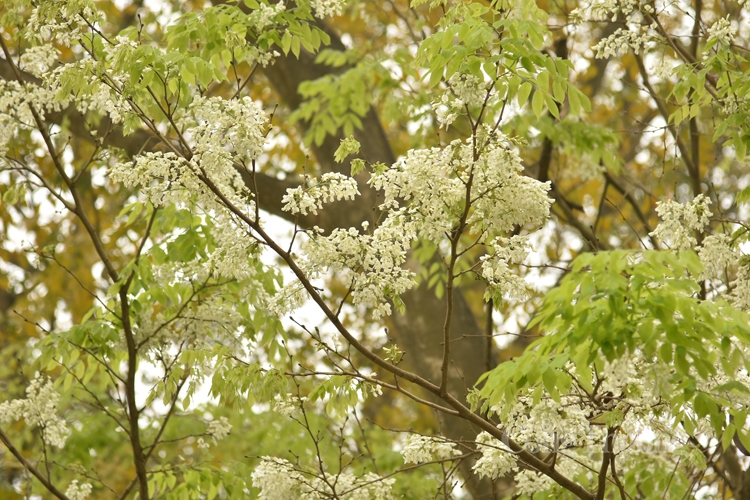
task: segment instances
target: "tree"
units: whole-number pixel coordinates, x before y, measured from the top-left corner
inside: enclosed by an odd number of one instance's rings
[[[58,498],[448,498],[461,492],[474,498],[750,498],[747,416],[750,390],[750,266],[742,251],[748,238],[746,152],[749,140],[747,17],[741,4],[692,2],[389,1],[315,0],[294,2],[117,2],[8,0],[2,10],[0,97],[3,237],[0,296],[4,399],[0,407],[4,496]]]

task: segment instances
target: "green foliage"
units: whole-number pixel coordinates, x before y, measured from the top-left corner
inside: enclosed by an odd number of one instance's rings
[[[553,407],[533,431],[567,438],[552,422],[581,412],[592,435],[603,428],[617,437],[617,472],[599,443],[587,457],[578,443],[560,450],[537,449],[509,472],[518,480],[501,493],[509,498],[572,498],[577,487],[594,492],[601,482],[606,498],[688,498],[701,488],[735,487],[725,465],[740,444],[748,449],[749,257],[741,254],[750,234],[743,209],[750,199],[744,160],[750,145],[748,60],[734,34],[747,29],[735,8],[680,6],[680,12],[712,9],[696,19],[720,19],[691,39],[692,55],[671,32],[690,18],[668,19],[644,3],[630,13],[616,10],[612,23],[640,23],[646,41],[609,46],[626,86],[614,93],[609,78],[615,64],[593,60],[588,51],[600,29],[575,29],[572,13],[586,6],[527,0],[354,2],[329,23],[320,11],[336,2],[228,1],[205,7],[200,2],[168,2],[172,15],[150,11],[149,2],[8,1],[2,6],[3,57],[0,77],[0,425],[29,463],[3,454],[1,494],[46,498],[50,493],[36,479],[35,468],[63,491],[75,480],[95,485],[92,498],[257,499],[261,495],[253,476],[264,456],[280,457],[312,485],[313,478],[393,479],[392,498],[449,497],[456,488],[483,491],[470,466],[503,447],[472,442],[478,428],[515,440],[510,428],[534,412]],[[478,202],[508,184],[503,180],[456,203],[447,201],[453,191],[472,193],[479,154],[498,138],[521,184],[549,180],[557,198],[552,217],[534,241],[542,263],[498,257],[498,275],[540,278],[528,301],[512,301],[500,286],[490,292],[480,267],[511,236],[525,237],[537,227],[498,229],[493,244],[484,238],[487,225],[505,214],[466,224]],[[469,144],[464,165],[445,177],[425,175],[438,217],[447,217],[434,242],[422,236],[426,202],[401,193],[389,205],[360,182],[366,202],[347,202],[339,212],[290,214],[281,199],[300,174],[338,171],[351,161],[351,176],[370,170],[382,177],[406,151],[419,150],[422,159],[455,144]],[[695,251],[662,251],[654,230],[657,201],[709,195],[717,208],[700,235],[690,233]],[[64,450],[53,449],[44,434],[51,423],[13,414],[37,371],[50,376],[61,402],[41,401],[71,432]],[[414,312],[386,281],[392,240],[414,241],[403,271],[422,285],[411,298],[417,310],[424,299],[441,299],[446,309]],[[238,112],[213,110],[217,114],[191,125],[200,101],[244,104],[263,125],[256,130],[241,129],[249,119]],[[367,234],[375,250],[367,263],[374,270],[371,289],[357,290],[361,247],[348,244]],[[377,299],[356,301],[353,294],[377,291],[396,317],[381,323],[372,319]],[[632,424],[634,415],[667,446],[657,452],[636,449],[644,441]],[[425,441],[414,466],[406,463],[407,436],[415,429],[438,441]],[[320,307],[327,322],[287,317],[307,297]],[[517,324],[530,346],[488,343]],[[460,457],[425,449],[459,436]],[[321,259],[339,236],[344,258],[331,265]],[[389,227],[383,222],[399,209],[418,224]],[[512,210],[529,211],[520,188],[507,194]],[[648,82],[654,56],[675,64]],[[535,492],[521,495],[523,474],[535,474]],[[276,102],[302,102],[262,117]],[[671,220],[673,232],[690,225],[686,215]],[[565,469],[566,454],[580,453],[577,467]],[[503,358],[471,391],[479,372]],[[285,72],[258,74],[282,60]],[[593,164],[589,177],[567,166]],[[547,277],[560,278],[556,287],[544,290]],[[306,245],[319,236],[320,255]],[[323,186],[330,202],[337,183]],[[448,411],[452,419],[436,419],[432,412]],[[380,335],[386,325],[402,336]],[[287,217],[288,228],[267,215]]]

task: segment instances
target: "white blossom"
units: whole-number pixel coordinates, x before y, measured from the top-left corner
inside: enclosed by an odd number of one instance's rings
[[[51,44],[43,45],[31,47],[22,54],[19,61],[19,69],[26,71],[39,78],[43,77],[50,69],[59,57],[59,51]]]
[[[596,58],[602,59],[620,55],[632,49],[636,55],[645,50],[654,39],[654,36],[645,31],[637,28],[633,30],[621,28],[618,28],[613,34],[603,39],[591,48],[595,51]]]
[[[56,90],[30,83],[21,84],[17,81],[0,79],[0,127],[4,131],[0,136],[0,157],[4,156],[9,143],[18,133],[22,129],[36,129],[36,123],[30,106],[34,107],[37,112],[42,115],[51,112],[59,112],[69,104],[71,98],[55,99]]]
[[[277,16],[285,11],[285,5],[283,1],[280,1],[272,5],[267,5],[263,3],[259,3],[259,8],[253,11],[249,17],[250,21],[255,25],[256,29],[260,31],[268,27]]]
[[[577,398],[565,396],[561,397],[559,402],[547,396],[542,398],[535,405],[531,395],[525,395],[518,398],[514,405],[506,415],[498,411],[506,431],[512,439],[533,448],[538,448],[544,451],[550,451],[559,443],[581,445],[591,438],[594,434],[588,421],[586,412],[581,408],[580,402]]]
[[[44,2],[40,2],[33,8],[24,33],[27,39],[45,42],[53,41],[68,47],[73,43],[79,41],[83,35],[89,33],[90,29],[86,21],[95,24],[103,20],[99,14],[99,10],[91,0],[50,0]]]
[[[539,226],[548,218],[551,200],[547,196],[550,183],[541,183],[522,174],[521,160],[514,150],[502,143],[504,136],[490,135],[483,131],[475,138],[469,138],[463,143],[457,139],[446,147],[408,151],[407,157],[383,173],[373,175],[370,182],[373,187],[384,192],[384,202],[380,209],[388,210],[405,204],[405,214],[412,221],[419,236],[439,244],[458,223],[463,211],[464,202],[469,201],[473,209],[467,221],[471,233],[482,233],[481,242],[491,240],[495,234],[511,230],[516,226],[530,225]],[[472,182],[468,200],[466,184],[471,176]]]
[[[654,63],[650,69],[650,73],[659,78],[663,80],[667,80],[671,76],[673,72],[675,67],[675,63],[671,60],[663,53]]]
[[[737,249],[731,248],[731,239],[728,235],[722,234],[708,235],[703,241],[698,251],[699,257],[704,269],[701,279],[723,279],[725,273],[726,267],[733,263],[737,260]]]
[[[359,193],[356,181],[352,178],[339,173],[324,173],[319,180],[306,176],[308,187],[300,186],[288,189],[282,200],[282,210],[295,215],[299,214],[304,215],[311,213],[317,215],[319,209],[323,209],[323,203],[328,203],[339,200],[353,200]]]
[[[455,73],[448,81],[448,86],[456,97],[463,104],[473,107],[478,107],[482,105],[487,97],[486,84],[475,75],[462,73]]]
[[[446,148],[437,148],[408,151],[407,157],[382,174],[373,175],[370,182],[374,188],[384,191],[385,200],[383,204],[384,209],[397,207],[400,199],[409,204],[407,214],[418,220],[419,236],[439,242],[451,229],[459,215],[450,211],[464,199],[465,187],[456,175],[457,169],[469,166],[459,159],[454,159],[454,148],[460,148],[460,142],[456,141]]]
[[[304,397],[300,398],[295,395],[289,394],[285,397],[283,397],[278,393],[274,398],[274,403],[272,409],[275,412],[287,416],[292,416],[299,413],[301,406],[307,398]]]
[[[216,246],[205,265],[214,275],[243,279],[255,274],[254,262],[260,252],[255,239],[249,234],[246,226],[207,185],[206,179],[235,207],[255,217],[255,205],[252,194],[243,180],[238,170],[240,164],[255,160],[261,154],[267,118],[260,107],[249,98],[234,100],[197,97],[191,105],[188,115],[180,120],[185,129],[184,135],[193,142],[193,155],[190,161],[171,152],[148,153],[137,156],[133,162],[117,164],[110,172],[111,179],[130,187],[140,186],[147,199],[156,206],[173,204],[179,207],[199,207],[204,213]]]
[[[346,0],[311,0],[311,6],[314,12],[315,17],[322,18],[333,16],[340,16],[346,3]]]
[[[462,107],[463,103],[455,99],[451,99],[447,93],[444,93],[439,100],[433,101],[431,105],[436,114],[437,120],[441,127],[446,129],[458,118],[459,114],[463,113]]]
[[[532,497],[535,493],[546,490],[555,484],[549,477],[528,469],[527,470],[523,470],[514,476],[514,479],[516,486],[514,493],[519,494],[525,494]]]
[[[265,456],[261,460],[260,464],[256,467],[251,476],[253,485],[260,490],[259,500],[286,500],[294,498],[300,498],[301,487],[309,484],[303,475],[295,469],[291,463],[283,459]]]
[[[37,372],[34,378],[26,390],[26,399],[19,399],[3,402],[0,406],[0,423],[7,423],[23,419],[28,426],[40,427],[44,440],[48,443],[59,448],[63,447],[70,432],[65,423],[58,415],[56,409],[60,396],[55,392],[52,381]]]
[[[65,495],[71,500],[85,500],[92,491],[92,485],[88,483],[79,484],[78,480],[73,480],[65,491]]]
[[[720,19],[707,29],[708,41],[715,41],[720,44],[728,46],[732,44],[736,36],[736,30],[732,28],[732,26],[728,16]]]
[[[614,23],[617,19],[618,15],[621,14],[628,16],[635,12],[639,4],[638,0],[594,0],[587,5],[584,3],[579,15],[582,17],[586,14],[595,20],[605,20],[609,19]]]
[[[206,432],[214,439],[214,443],[225,438],[230,433],[232,426],[226,417],[221,417],[219,418],[208,422]]]
[[[704,228],[709,222],[710,213],[708,206],[712,201],[700,193],[691,203],[683,205],[672,200],[666,200],[658,202],[656,210],[662,221],[650,235],[658,238],[675,250],[692,249],[697,242],[692,232],[697,231],[702,232]]]
[[[211,163],[220,159],[220,151],[228,151],[241,160],[254,160],[262,153],[268,119],[260,106],[249,97],[228,100],[218,97],[208,98],[197,96],[189,106],[189,113],[196,122],[187,132],[195,141],[194,154],[206,159],[204,168],[211,169]]]
[[[527,282],[511,271],[509,265],[522,263],[528,254],[530,246],[528,240],[525,236],[514,236],[509,239],[497,237],[490,246],[495,249],[492,253],[480,257],[481,264],[481,275],[487,283],[488,287],[485,298],[488,299],[494,295],[522,299],[529,296],[529,286]]]
[[[455,73],[448,81],[448,86],[451,92],[447,92],[442,94],[439,100],[433,101],[431,105],[436,114],[438,122],[442,128],[447,128],[458,116],[466,113],[465,106],[478,107],[482,106],[487,98],[487,89],[486,84],[474,75],[461,73]]]
[[[328,482],[316,477],[308,486],[303,486],[303,493],[300,498],[306,500],[338,499],[343,500],[390,500],[395,498],[392,492],[392,486],[395,482],[395,478],[382,478],[374,473],[366,473],[362,478],[346,472],[342,472],[334,477],[330,477]],[[335,492],[331,488],[330,483],[334,484]]]
[[[502,443],[486,432],[482,432],[476,437],[477,446],[482,455],[473,466],[472,469],[481,477],[487,477],[491,479],[496,479],[504,476],[516,468],[517,464],[514,456],[510,450]]]
[[[736,279],[731,284],[732,288],[731,297],[731,302],[733,306],[744,311],[750,311],[750,266],[745,263],[739,266],[738,269]]]
[[[388,301],[414,286],[414,273],[402,267],[406,260],[406,255],[415,236],[414,230],[405,218],[394,212],[370,234],[362,234],[355,228],[344,229],[336,228],[326,237],[315,231],[309,233],[310,240],[305,246],[305,258],[300,260],[300,265],[309,277],[314,278],[318,277],[328,270],[335,272],[348,281],[351,288],[351,296],[353,304],[373,308],[373,315],[376,319],[391,313],[391,307]]]
[[[301,282],[295,280],[286,284],[271,297],[268,306],[269,312],[274,315],[280,317],[285,315],[302,307],[305,303],[307,299],[307,292]]]
[[[444,440],[444,439],[414,434],[409,434],[406,439],[401,452],[403,456],[405,464],[416,464],[429,462],[435,460],[442,460],[449,459],[459,454],[455,444]]]

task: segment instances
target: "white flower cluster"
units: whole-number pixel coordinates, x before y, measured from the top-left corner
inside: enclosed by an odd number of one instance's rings
[[[26,71],[39,78],[44,76],[58,59],[59,55],[59,51],[51,43],[39,46],[31,47],[22,54],[19,61],[19,69]]]
[[[443,93],[439,100],[434,101],[430,104],[436,114],[437,120],[441,128],[447,129],[458,117],[458,116],[464,112],[462,103],[455,99],[451,99],[448,93]]]
[[[283,397],[278,393],[274,398],[274,403],[272,410],[275,412],[285,416],[293,416],[300,412],[301,406],[307,398],[289,394],[285,397]]]
[[[602,59],[620,55],[632,49],[636,55],[648,48],[651,42],[655,40],[654,36],[643,30],[638,27],[631,29],[627,29],[619,28],[611,35],[603,39],[591,48],[595,51],[596,58]]]
[[[496,479],[504,476],[513,470],[517,468],[517,462],[511,450],[500,441],[494,438],[488,432],[481,432],[476,439],[477,445],[482,454],[472,468],[480,477],[487,477],[491,479]]]
[[[446,147],[410,151],[405,158],[387,170],[373,174],[369,183],[376,189],[384,192],[384,201],[380,208],[387,216],[370,234],[361,234],[356,228],[336,229],[326,237],[316,228],[308,232],[309,240],[303,249],[306,255],[300,261],[301,267],[310,279],[318,278],[328,271],[341,272],[349,281],[354,304],[374,308],[375,319],[391,313],[391,306],[388,302],[414,285],[414,272],[402,268],[413,241],[419,237],[427,239],[439,245],[444,243],[461,222],[466,204],[471,205],[462,229],[477,236],[477,243],[486,244],[491,241],[498,248],[485,273],[495,287],[506,287],[509,293],[524,289],[515,275],[505,271],[509,262],[518,262],[526,248],[521,239],[512,240],[514,246],[508,250],[499,249],[500,244],[512,242],[493,238],[518,226],[541,226],[548,217],[551,200],[547,196],[550,183],[541,183],[522,174],[523,167],[517,153],[501,142],[500,136],[483,131],[475,140],[455,141]],[[354,181],[338,174],[332,174],[310,188],[290,190],[284,198],[284,209],[293,213],[305,213],[321,208],[322,202],[356,195]],[[286,311],[284,303],[299,303],[302,295],[298,283],[285,288],[278,297],[289,297],[275,307],[280,311]],[[511,284],[501,283],[502,279],[513,280]]]
[[[142,155],[137,156],[132,163],[121,163],[110,169],[110,177],[113,182],[121,183],[130,189],[141,185],[141,190],[149,201],[158,207],[170,204],[182,205],[196,190],[200,190],[201,184],[186,161],[172,152],[149,152]]]
[[[193,116],[197,124],[189,128],[188,133],[194,140],[194,155],[205,156],[209,164],[217,160],[221,163],[219,151],[228,151],[234,154],[241,160],[254,160],[262,153],[268,119],[260,105],[247,96],[237,99],[224,99],[220,97],[213,97],[207,98],[198,95],[190,105],[188,114]],[[209,165],[203,167],[208,169]]]
[[[210,421],[207,425],[207,434],[211,435],[214,441],[214,444],[228,436],[231,430],[232,426],[226,417],[219,417],[221,418]]]
[[[44,74],[44,89],[51,97],[58,96],[64,97],[60,104],[65,107],[72,101],[81,113],[85,114],[90,111],[110,116],[112,123],[121,123],[127,114],[132,113],[132,109],[127,99],[120,93],[131,76],[123,73],[117,74],[107,69],[107,84],[101,82],[102,77],[101,73],[106,64],[105,58],[95,61],[85,52],[80,60],[70,63],[57,65],[54,69]],[[75,88],[75,95],[71,92],[66,93],[60,91],[71,81],[82,81],[83,85]],[[118,42],[117,46],[123,50],[132,50],[130,43]],[[111,55],[114,49],[109,45],[105,45],[105,51]]]
[[[0,128],[3,132],[0,136],[0,157],[4,156],[9,143],[18,133],[22,128],[35,129],[36,125],[29,105],[32,105],[42,115],[48,112],[58,112],[65,108],[70,102],[70,98],[55,100],[55,91],[29,83],[21,85],[18,81],[0,79]]]
[[[402,453],[405,464],[416,464],[430,462],[434,460],[444,460],[449,459],[459,454],[455,444],[438,438],[416,434],[409,434],[406,439],[401,452]]]
[[[750,264],[739,265],[735,281],[731,283],[732,288],[731,295],[731,302],[733,306],[744,311],[750,311]]]
[[[732,26],[728,16],[725,18],[720,19],[710,27],[707,29],[708,41],[715,41],[719,44],[728,46],[734,42],[736,35],[736,31]]]
[[[286,284],[271,297],[269,301],[268,308],[270,314],[280,317],[286,315],[291,312],[297,310],[303,306],[308,298],[307,292],[301,282],[294,280]]]
[[[346,0],[311,0],[311,6],[314,11],[316,17],[320,19],[331,16],[340,16],[346,3]]]
[[[295,469],[291,463],[283,459],[266,456],[261,459],[260,464],[256,467],[251,476],[253,484],[256,488],[260,489],[259,500],[285,500],[293,498],[300,498],[301,489],[303,485],[307,484],[307,481],[303,475]]]
[[[287,500],[293,498],[297,498],[301,500],[319,500],[336,498],[342,500],[393,500],[392,486],[396,478],[383,478],[373,473],[368,473],[361,477],[344,472],[330,477],[331,481],[326,482],[320,478],[316,478],[310,481],[289,462],[283,459],[265,456],[252,474],[253,485],[260,490],[259,500]],[[332,484],[335,491],[331,490]]]
[[[508,414],[501,417],[505,430],[516,442],[525,443],[534,448],[538,448],[545,452],[552,451],[556,443],[562,442],[568,444],[580,445],[592,437],[592,428],[586,417],[586,412],[581,408],[580,399],[575,397],[561,396],[559,403],[550,397],[545,397],[533,405],[533,396],[520,396]]]
[[[254,265],[260,253],[260,249],[253,238],[245,229],[244,222],[235,220],[234,216],[223,207],[217,206],[210,216],[212,224],[210,233],[216,245],[215,249],[203,263],[204,268],[210,269],[215,277],[221,276],[242,280],[253,276],[257,273]],[[251,202],[246,201],[247,210],[251,210],[253,206]]]
[[[498,237],[491,245],[493,252],[480,258],[481,264],[481,275],[487,283],[488,287],[485,297],[486,301],[493,296],[506,296],[518,299],[526,299],[529,294],[529,286],[527,282],[511,271],[509,265],[520,264],[525,260],[530,248],[528,240],[525,236],[514,236],[509,239]]]
[[[111,41],[111,43],[104,44],[103,49],[107,61],[113,62],[117,59],[129,59],[129,57],[139,45],[137,41],[133,40],[125,36],[115,36]]]
[[[549,477],[531,470],[523,470],[514,476],[514,480],[516,484],[514,492],[516,494],[525,494],[532,498],[535,493],[547,490],[555,484]],[[556,463],[556,469],[558,468]]]
[[[650,73],[662,80],[668,80],[672,74],[676,66],[676,62],[672,60],[665,54],[661,54],[661,56],[656,60],[651,68],[649,68]]]
[[[442,128],[447,128],[460,115],[466,113],[465,106],[476,107],[482,106],[487,98],[487,89],[486,84],[474,75],[461,73],[455,73],[448,81],[448,86],[454,97],[451,97],[448,92],[442,94],[439,100],[434,101],[431,105],[436,114],[438,122]]]
[[[94,85],[96,90],[89,94],[83,92],[78,95],[76,99],[76,104],[83,113],[88,109],[93,110],[101,114],[109,117],[113,124],[121,123],[128,114],[133,112],[126,98],[125,98],[114,89],[108,85],[102,84]],[[123,76],[118,75],[114,75],[110,77],[121,89]]]
[[[294,215],[300,214],[305,216],[309,213],[316,214],[318,210],[323,208],[323,204],[343,199],[352,200],[360,194],[356,181],[352,178],[336,172],[323,174],[319,180],[305,176],[307,187],[301,186],[294,188],[289,188],[282,199],[282,210],[289,212]]]
[[[648,413],[653,406],[657,404],[661,397],[669,394],[669,381],[671,368],[659,360],[646,357],[642,351],[628,352],[612,361],[606,361],[604,368],[599,376],[602,380],[599,393],[610,393],[623,399],[617,404],[621,407],[628,406],[635,409],[630,415],[634,415],[640,411]]]
[[[88,483],[79,484],[78,480],[73,480],[66,490],[65,494],[69,500],[84,500],[91,494],[92,490],[92,485]]]
[[[374,473],[367,473],[360,478],[349,473],[340,473],[335,478],[334,484],[335,492],[331,488],[330,483],[316,477],[308,486],[303,487],[302,500],[320,500],[329,499],[352,500],[393,500],[392,486],[396,479],[392,477],[384,479]]]
[[[415,285],[414,272],[400,267],[406,262],[406,255],[415,236],[413,229],[401,215],[392,214],[370,234],[360,234],[356,228],[343,229],[336,227],[328,237],[323,236],[317,231],[310,231],[310,242],[305,246],[306,260],[300,264],[309,277],[319,277],[327,270],[340,273],[344,277],[348,277],[352,291],[351,297],[354,304],[373,308],[373,315],[375,319],[391,314],[391,307],[387,300],[403,293]]]
[[[533,470],[526,469],[521,471],[513,477],[516,484],[514,493],[518,495],[523,494],[528,495],[531,499],[535,493],[549,490],[555,487],[556,483],[549,477]],[[555,464],[555,470],[565,476],[570,478],[575,476],[580,473],[583,468],[573,460],[569,459],[563,455],[558,455]],[[578,457],[577,460],[582,462],[582,457]],[[589,465],[593,469],[594,463]]]
[[[269,26],[277,16],[285,11],[285,5],[283,1],[280,1],[272,5],[267,5],[263,3],[259,3],[259,8],[253,11],[249,17],[250,23],[251,21],[259,32]]]
[[[381,174],[374,174],[369,182],[376,189],[384,191],[385,200],[382,209],[397,208],[401,199],[408,204],[408,214],[418,221],[419,235],[432,241],[441,241],[452,228],[460,214],[451,212],[464,198],[466,191],[461,179],[457,177],[457,171],[471,166],[460,158],[456,158],[455,149],[461,149],[460,141],[455,141],[448,147],[417,150],[409,150],[406,158]]]
[[[639,4],[638,0],[594,0],[588,5],[584,5],[582,10],[588,12],[592,20],[604,21],[610,18],[611,22],[615,22],[619,14],[627,16],[631,14],[638,9]]]
[[[483,132],[475,139],[470,138],[464,143],[458,140],[445,147],[410,151],[406,158],[381,174],[374,174],[370,182],[377,189],[384,191],[385,199],[381,209],[397,208],[402,200],[407,203],[406,214],[416,227],[418,235],[436,243],[442,242],[460,220],[465,201],[471,203],[473,210],[466,222],[473,234],[482,233],[481,242],[486,242],[498,234],[528,224],[539,226],[548,218],[551,201],[546,195],[551,186],[522,175],[521,160],[516,152],[500,142],[504,137],[489,135]],[[479,146],[476,161],[474,157],[474,139]],[[467,186],[470,177],[472,181],[467,201]]]
[[[237,167],[240,163],[255,159],[261,154],[267,120],[260,107],[252,99],[231,100],[197,97],[191,105],[189,116],[183,117],[184,136],[193,141],[193,158],[188,161],[171,152],[146,153],[135,158],[134,162],[117,164],[110,172],[111,179],[131,187],[140,186],[147,199],[157,206],[173,204],[179,207],[199,205],[211,223],[211,232],[217,247],[210,257],[207,265],[216,275],[244,279],[254,274],[249,258],[257,256],[258,250],[246,229],[208,187],[204,178],[208,179],[230,203],[249,214],[255,214],[252,194],[243,181]]]
[[[472,74],[456,73],[448,80],[449,87],[460,102],[471,107],[478,107],[482,105],[487,97],[486,84],[478,77]]]
[[[697,231],[701,232],[709,222],[710,213],[708,206],[712,201],[700,193],[691,203],[683,205],[672,200],[661,201],[657,205],[656,211],[662,220],[650,235],[658,238],[676,250],[692,249],[697,242],[692,232]]]
[[[737,262],[738,252],[737,248],[731,248],[731,238],[725,234],[720,233],[713,235],[706,236],[697,252],[704,269],[701,279],[724,279],[726,267]]]
[[[103,20],[98,14],[99,10],[91,0],[51,0],[39,3],[33,9],[25,31],[26,39],[35,39],[45,42],[53,41],[68,47],[90,31],[87,20],[93,25]]]
[[[52,381],[37,372],[26,391],[27,398],[7,401],[0,404],[0,424],[24,419],[27,425],[40,427],[45,442],[62,449],[70,432],[65,423],[57,414],[56,409],[60,396],[55,392]]]
[[[232,51],[239,48],[243,48],[247,45],[247,40],[245,36],[241,33],[233,30],[226,30],[224,34],[224,40],[225,46],[227,50]]]
[[[164,347],[188,341],[196,351],[202,349],[211,350],[217,343],[242,353],[245,348],[240,335],[245,321],[234,303],[224,300],[218,293],[203,298],[177,317],[171,311],[158,307],[144,307],[134,313],[133,325],[136,341],[148,348],[142,352],[146,360],[156,362],[165,359],[174,359],[172,354],[165,352]],[[238,268],[232,270],[228,269],[220,273],[202,258],[198,257],[185,265],[178,263],[171,264],[177,273],[165,272],[157,268],[154,274],[154,281],[164,286],[169,286],[177,282],[204,282],[211,276],[231,277],[245,274],[249,264],[238,263]],[[194,362],[195,373],[199,373],[199,362]],[[150,299],[142,299],[140,295],[136,297],[143,304]],[[213,369],[207,365],[204,370],[207,374]],[[120,347],[124,347],[124,340],[119,339]],[[267,299],[261,295],[260,303]],[[237,246],[242,247],[242,242],[238,242]],[[147,289],[143,294],[149,294]]]

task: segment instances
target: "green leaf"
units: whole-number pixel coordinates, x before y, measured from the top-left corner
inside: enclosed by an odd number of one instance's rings
[[[722,447],[724,450],[728,450],[736,432],[736,428],[733,422],[727,426],[722,434],[721,441]]]
[[[291,47],[292,40],[292,36],[290,32],[286,31],[282,37],[281,42],[281,46],[282,50],[286,56],[288,54]]]
[[[699,418],[703,418],[709,415],[714,415],[718,410],[716,403],[710,396],[703,392],[698,392],[694,400],[694,409],[696,414]]]
[[[355,176],[361,172],[365,170],[366,164],[365,160],[357,158],[357,159],[352,160],[351,165],[351,176]]]
[[[338,163],[342,163],[347,156],[358,153],[360,150],[360,144],[353,136],[349,136],[348,138],[342,139],[340,145],[337,149],[334,154],[334,160]]]
[[[542,375],[543,383],[545,388],[552,398],[554,400],[559,403],[560,399],[560,395],[557,388],[557,381],[558,379],[556,370],[549,368],[544,371]]]
[[[517,101],[520,106],[524,106],[527,102],[532,89],[532,84],[529,82],[524,82],[520,87],[518,91]]]
[[[537,90],[532,99],[532,109],[538,120],[540,118],[543,110],[544,104],[544,96],[541,91]]]

